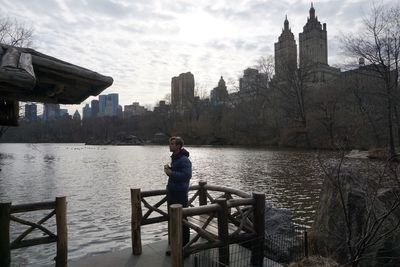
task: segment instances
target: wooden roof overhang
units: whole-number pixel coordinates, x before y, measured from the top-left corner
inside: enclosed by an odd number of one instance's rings
[[[71,104],[79,104],[90,96],[96,96],[113,83],[112,77],[106,76],[41,53],[29,48],[19,48],[10,46],[0,43],[0,125],[14,125],[15,123],[15,118],[11,118],[15,112],[18,101],[27,101],[48,103]],[[14,122],[6,123],[11,120]]]

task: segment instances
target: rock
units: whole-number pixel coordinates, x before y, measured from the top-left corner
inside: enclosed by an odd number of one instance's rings
[[[350,158],[363,159],[367,159],[368,157],[368,151],[362,151],[355,149],[356,150],[352,150],[346,155],[345,156],[346,158]]]
[[[297,262],[290,263],[288,267],[338,267],[340,266],[337,262],[330,258],[326,258],[319,256],[310,256],[312,257],[302,259],[301,261]]]
[[[388,160],[390,156],[388,150],[383,148],[373,148],[368,151],[368,158],[373,159],[384,160]]]
[[[360,248],[359,244],[362,244],[362,240],[370,240],[369,244],[362,256],[365,260],[361,260],[359,266],[400,266],[400,246],[400,228],[380,240],[376,240],[400,221],[400,206],[387,217],[372,239],[366,239],[366,233],[372,233],[373,231],[371,227],[376,226],[379,218],[386,212],[393,203],[400,201],[395,195],[399,196],[399,188],[382,188],[376,182],[356,174],[347,168],[343,168],[339,175],[335,175],[336,170],[332,170],[330,177],[325,179],[320,197],[320,201],[316,214],[310,237],[310,247],[313,252],[325,256],[332,257],[342,264],[348,264],[352,257],[349,251],[348,242],[354,251]],[[347,227],[344,210],[346,211],[349,227]],[[342,188],[342,195],[339,191],[338,188]],[[351,229],[351,235],[349,235],[348,229]]]
[[[295,227],[292,220],[292,215],[291,211],[284,209],[279,209],[271,207],[266,207],[265,218],[265,242],[267,257],[277,262],[288,263],[294,260],[292,255],[297,255],[300,253],[302,256],[302,239],[297,237],[302,234],[295,231]]]

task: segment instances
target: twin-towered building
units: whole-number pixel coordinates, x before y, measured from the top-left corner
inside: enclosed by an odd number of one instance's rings
[[[326,23],[321,24],[316,15],[312,2],[311,7],[309,11],[309,15],[301,33],[299,33],[299,50],[297,47],[295,36],[291,30],[287,16],[284,21],[284,25],[282,32],[274,46],[275,72],[274,80],[283,81],[290,79],[289,75],[293,75],[298,69],[309,72],[308,82],[323,83],[340,75],[340,69],[328,66],[328,52],[327,27]],[[194,102],[194,76],[189,72],[172,78],[171,85],[171,103],[173,110],[183,112],[189,110]],[[239,91],[229,95],[232,102],[237,102],[248,97],[254,96],[260,90],[268,89],[268,76],[264,73],[260,73],[257,69],[249,68],[244,70],[242,78],[239,81]],[[226,102],[228,95],[225,83],[222,76],[217,87],[211,90],[210,101],[211,105],[217,105]]]
[[[274,46],[275,50],[275,78],[283,80],[287,79],[289,75],[298,69],[303,69],[312,70],[311,82],[324,82],[340,74],[340,70],[329,66],[328,63],[328,52],[327,29],[326,23],[321,24],[317,17],[312,2],[309,12],[309,16],[306,23],[303,28],[303,32],[299,33],[299,48],[297,51],[297,45],[294,35],[291,30],[287,16],[286,15],[282,32]]]

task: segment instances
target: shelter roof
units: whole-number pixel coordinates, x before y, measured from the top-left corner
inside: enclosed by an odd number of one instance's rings
[[[71,104],[79,104],[90,96],[96,96],[113,83],[112,77],[102,75],[98,73],[72,64],[38,52],[33,49],[13,47],[4,44],[0,44],[0,98],[6,101],[28,101],[48,103]]]

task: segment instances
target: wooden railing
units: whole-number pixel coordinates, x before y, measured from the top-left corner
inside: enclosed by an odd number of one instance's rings
[[[142,250],[141,239],[141,226],[169,221],[170,241],[173,266],[183,266],[182,256],[206,249],[219,248],[219,261],[229,267],[229,244],[245,242],[260,237],[256,244],[252,244],[252,263],[261,267],[263,259],[264,226],[265,200],[265,195],[261,193],[248,194],[242,191],[226,187],[209,185],[205,181],[198,184],[189,188],[190,196],[189,207],[183,209],[181,205],[171,205],[169,217],[166,205],[166,190],[154,190],[141,192],[141,189],[131,189],[132,221],[132,242],[133,254],[140,255]],[[193,233],[189,242],[182,248],[182,225],[189,227]],[[158,197],[158,201],[153,201],[154,204],[150,204],[150,198]],[[199,206],[195,206],[196,200]]]
[[[67,266],[67,231],[66,208],[66,197],[57,197],[55,201],[51,202],[43,202],[17,205],[13,205],[10,203],[0,203],[0,266],[10,266],[11,262],[11,250],[31,246],[56,242],[57,246],[57,252],[55,259],[56,263],[56,267],[60,267]],[[51,210],[50,213],[36,223],[32,222],[17,217],[13,214],[20,213],[24,213],[39,210]],[[10,223],[11,221],[29,226],[29,228],[22,233],[14,240],[10,243]],[[55,215],[56,221],[57,234],[53,233],[42,225]],[[36,229],[40,230],[47,236],[36,238],[26,239],[24,238]]]

